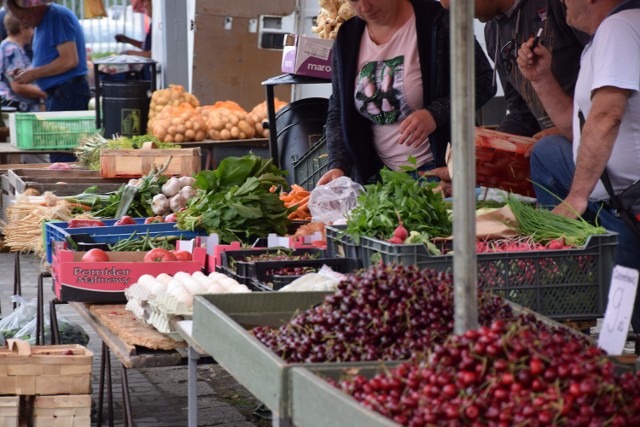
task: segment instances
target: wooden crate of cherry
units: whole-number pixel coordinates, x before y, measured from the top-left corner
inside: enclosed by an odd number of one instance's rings
[[[534,189],[530,179],[529,155],[536,141],[532,138],[524,137],[488,129],[477,127],[475,133],[476,159],[476,184],[491,188],[496,188],[530,197],[535,197]]]

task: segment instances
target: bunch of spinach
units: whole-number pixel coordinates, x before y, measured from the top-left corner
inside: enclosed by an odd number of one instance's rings
[[[198,190],[197,196],[190,200],[187,209],[177,215],[178,228],[185,230],[205,229],[209,233],[218,233],[221,242],[226,243],[234,241],[248,242],[252,238],[266,236],[271,233],[285,234],[289,223],[287,216],[296,208],[286,208],[276,192],[269,191],[274,186],[279,187],[288,185],[283,176],[286,172],[279,169],[272,164],[270,159],[266,159],[250,154],[242,157],[228,157],[221,161],[217,169],[202,171],[195,176]]]
[[[431,237],[447,236],[451,234],[452,228],[451,220],[447,211],[447,205],[440,194],[433,191],[434,183],[426,183],[417,181],[404,172],[396,172],[384,168],[380,173],[382,181],[365,186],[365,192],[358,197],[358,206],[351,211],[347,224],[346,233],[358,241],[361,236],[373,237],[386,240],[391,237],[395,229],[399,224],[399,216],[407,230],[427,234]]]

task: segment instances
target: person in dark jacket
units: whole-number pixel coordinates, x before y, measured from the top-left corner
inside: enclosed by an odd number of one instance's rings
[[[475,18],[486,23],[484,31],[487,50],[502,84],[508,112],[498,126],[497,130],[518,135],[539,138],[545,135],[558,133],[529,81],[523,77],[516,63],[518,47],[541,30],[539,41],[551,52],[553,59],[552,72],[567,95],[572,97],[580,66],[580,59],[583,48],[589,40],[589,35],[572,28],[566,23],[566,8],[562,1],[555,0],[475,0]],[[448,8],[451,0],[442,0],[443,7]]]
[[[409,155],[415,157],[420,172],[445,165],[445,150],[450,138],[450,84],[449,17],[438,1],[430,0],[359,0],[350,2],[357,16],[341,25],[333,48],[332,91],[329,104],[326,132],[329,156],[329,171],[318,181],[319,186],[342,176],[351,175],[357,182],[364,183],[376,176],[383,165],[397,171],[408,164]],[[475,44],[476,82],[476,108],[480,107],[496,93],[491,83],[492,69],[477,40]]]

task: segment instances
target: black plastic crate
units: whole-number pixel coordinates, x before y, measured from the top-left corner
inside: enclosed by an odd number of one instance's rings
[[[346,225],[325,226],[327,245],[327,252],[329,257],[350,258],[358,261],[358,268],[363,266],[362,259],[362,246],[354,241],[355,240],[346,233]]]
[[[306,153],[299,158],[293,160],[292,164],[294,172],[294,179],[295,183],[308,190],[312,190],[316,186],[318,181],[328,170],[328,153],[326,139],[324,136],[313,145],[309,149]]]
[[[324,251],[318,248],[296,249],[277,248],[255,249],[246,249],[225,251],[221,255],[221,266],[217,267],[217,271],[221,272],[233,278],[242,284],[248,285],[250,278],[255,277],[255,273],[251,268],[254,262],[241,261],[239,260],[247,256],[253,256],[268,253],[286,252],[296,256],[308,254],[313,254],[316,258],[324,258]],[[235,270],[231,265],[235,259]]]
[[[357,264],[355,260],[344,258],[322,258],[318,259],[285,261],[267,261],[255,262],[251,267],[252,273],[252,281],[253,285],[261,290],[278,290],[287,285],[302,275],[284,275],[272,274],[272,271],[284,268],[299,268],[310,267],[317,271],[324,265],[326,265],[335,271],[346,274],[352,272],[357,269]]]
[[[595,319],[603,316],[606,306],[612,270],[615,263],[618,235],[614,233],[590,236],[584,247],[560,250],[549,250],[524,252],[482,253],[477,256],[477,275],[479,288],[487,289],[509,300],[556,320],[568,320]],[[363,237],[361,241],[364,267],[379,262],[418,266],[422,268],[433,268],[440,271],[453,273],[453,255],[445,255],[437,256],[429,255],[424,245],[396,245],[380,240]]]

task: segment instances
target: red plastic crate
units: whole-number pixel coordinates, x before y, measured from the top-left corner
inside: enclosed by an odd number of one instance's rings
[[[533,138],[524,137],[478,127],[475,134],[476,156],[476,182],[480,185],[491,188],[496,188],[530,197],[535,197],[533,186],[529,180],[530,176],[529,156],[535,142]]]

